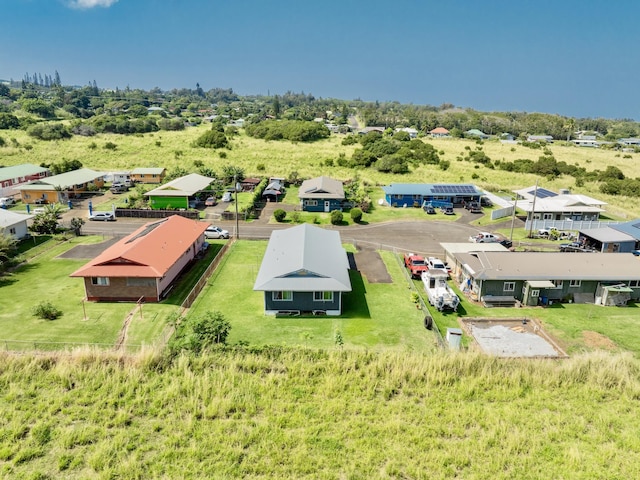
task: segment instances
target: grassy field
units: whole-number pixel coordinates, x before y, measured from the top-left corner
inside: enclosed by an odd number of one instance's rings
[[[628,355],[592,354],[560,362],[536,360],[498,360],[474,354],[455,355],[339,350],[335,348],[326,350],[284,349],[214,351],[197,358],[181,357],[169,360],[152,351],[130,356],[86,350],[67,355],[14,356],[0,353],[0,379],[3,414],[0,424],[0,477],[17,479],[198,478],[312,478],[389,479],[393,478],[536,479],[544,478],[607,479],[639,478],[640,472],[640,418],[637,414],[637,401],[640,394],[640,362]]]
[[[356,146],[341,146],[342,136],[334,135],[325,140],[310,144],[275,141],[269,142],[248,137],[242,132],[231,140],[231,149],[222,152],[192,147],[192,142],[209,126],[203,125],[180,132],[158,132],[150,134],[129,136],[103,134],[88,138],[76,136],[69,140],[48,142],[35,140],[22,131],[11,131],[11,135],[20,145],[2,147],[2,163],[7,166],[23,163],[51,163],[62,159],[79,160],[87,167],[107,171],[121,170],[139,167],[163,166],[170,169],[179,165],[188,168],[197,160],[220,172],[223,165],[234,165],[242,167],[247,175],[287,177],[294,171],[305,179],[323,174],[343,180],[354,178],[356,170],[337,166],[328,167],[325,162],[333,160],[334,166],[342,154],[349,159]],[[441,152],[441,158],[451,163],[450,169],[444,171],[434,165],[420,166],[407,175],[384,174],[371,169],[358,169],[357,173],[361,180],[372,187],[395,182],[423,183],[428,182],[471,182],[495,192],[506,192],[532,185],[539,179],[535,175],[515,173],[489,169],[466,161],[458,161],[456,157],[464,157],[468,152],[465,148],[475,149],[479,146],[474,141],[462,139],[425,139]],[[553,144],[548,147],[558,161],[584,166],[588,170],[603,170],[610,165],[619,167],[627,177],[640,177],[640,165],[635,157],[629,158],[612,151]],[[607,208],[611,215],[624,219],[640,216],[640,206],[636,199],[601,194],[596,183],[588,183],[583,187],[575,188],[575,179],[564,176],[552,181],[541,179],[540,185],[549,189],[569,188],[575,192],[593,196],[609,203]],[[519,145],[504,144],[493,140],[484,142],[481,147],[492,160],[538,159],[543,152]],[[117,148],[111,151],[103,147],[108,142],[116,143]]]
[[[210,310],[217,310],[223,313],[232,326],[228,343],[247,342],[251,345],[283,345],[319,348],[331,348],[335,346],[336,332],[341,334],[345,348],[352,349],[415,351],[425,352],[434,350],[435,340],[432,333],[424,329],[422,324],[423,312],[417,310],[412,302],[398,265],[388,251],[380,253],[395,281],[391,284],[370,284],[359,272],[351,271],[352,291],[344,296],[344,313],[342,317],[280,318],[264,315],[263,293],[252,290],[267,243],[263,241],[240,241],[235,243],[218,270],[214,274],[190,311],[188,315],[199,315]]]

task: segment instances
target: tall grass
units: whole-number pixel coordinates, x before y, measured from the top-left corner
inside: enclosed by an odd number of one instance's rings
[[[200,357],[181,356],[171,359],[152,349],[133,356],[85,349],[68,355],[14,356],[0,353],[3,419],[0,425],[0,475],[6,478],[376,478],[637,478],[640,467],[639,419],[635,409],[640,393],[640,363],[630,355],[590,354],[563,361],[500,360],[475,354],[426,355],[415,353],[267,348],[214,350]]]

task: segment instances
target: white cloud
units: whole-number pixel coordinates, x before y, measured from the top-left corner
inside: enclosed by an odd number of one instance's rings
[[[103,7],[107,8],[116,3],[119,0],[70,0],[69,5],[70,7],[80,9],[90,9],[96,7]]]

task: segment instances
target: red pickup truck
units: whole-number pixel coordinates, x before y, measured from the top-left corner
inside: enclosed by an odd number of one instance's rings
[[[413,253],[406,253],[404,256],[404,261],[405,265],[409,270],[411,274],[412,278],[420,278],[422,273],[428,270],[428,267],[424,257]]]

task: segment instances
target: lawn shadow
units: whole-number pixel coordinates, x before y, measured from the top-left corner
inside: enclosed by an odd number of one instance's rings
[[[352,291],[344,295],[343,300],[343,312],[342,317],[347,318],[371,318],[370,312],[366,300],[366,288],[361,273],[355,270],[349,270]]]
[[[211,243],[204,256],[197,260],[191,263],[189,267],[181,272],[175,282],[171,292],[161,303],[172,305],[181,305],[185,300],[203,274],[222,248],[223,245],[219,243]]]
[[[10,275],[0,274],[0,288],[6,286],[16,283],[18,281],[15,277]]]

